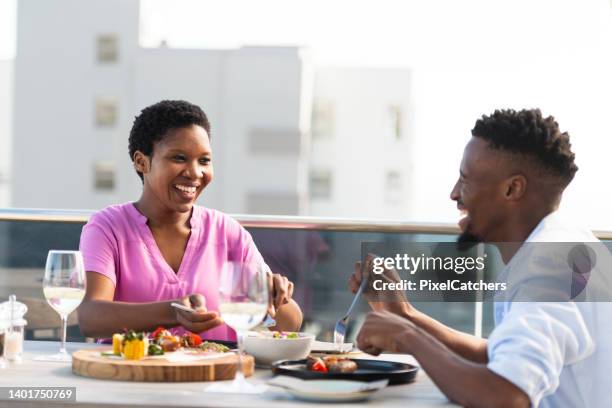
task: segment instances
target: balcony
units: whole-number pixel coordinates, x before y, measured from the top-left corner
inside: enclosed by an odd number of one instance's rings
[[[295,283],[295,300],[304,308],[305,330],[316,334],[321,340],[331,340],[334,323],[350,304],[352,296],[347,289],[347,282],[355,262],[361,258],[361,242],[409,243],[420,242],[453,242],[458,232],[457,227],[449,224],[435,224],[367,221],[363,220],[330,219],[236,215],[236,219],[251,233],[262,255],[275,272],[285,275]],[[53,340],[58,337],[59,317],[45,302],[42,292],[42,280],[47,252],[51,249],[78,249],[80,233],[92,212],[19,209],[0,209],[0,299],[5,299],[12,293],[29,306],[27,340]],[[458,330],[485,336],[493,329],[491,302],[479,302],[475,299],[469,302],[423,302],[415,304],[423,312]],[[361,301],[349,326],[348,339],[352,339],[369,307]],[[69,320],[68,341],[85,341],[80,332],[74,312]],[[612,240],[612,232],[598,231],[596,235],[605,240]]]
[[[458,230],[454,226],[437,224],[380,223],[368,221],[239,215],[235,217],[252,235],[263,256],[274,271],[285,275],[295,283],[295,298],[303,308],[307,329],[316,333],[323,339],[330,339],[334,323],[351,302],[352,296],[346,288],[355,261],[360,259],[360,242],[402,242],[453,241]],[[51,340],[56,338],[60,318],[44,301],[41,286],[47,252],[51,249],[78,249],[80,230],[92,213],[87,211],[66,211],[12,209],[0,211],[0,300],[12,293],[30,306],[27,339]],[[474,304],[425,303],[418,306],[424,311],[457,329],[472,332],[481,324],[476,319]],[[359,305],[349,328],[349,336],[354,335],[354,328],[358,326],[368,307],[364,302]],[[69,341],[83,341],[74,316],[70,317]]]

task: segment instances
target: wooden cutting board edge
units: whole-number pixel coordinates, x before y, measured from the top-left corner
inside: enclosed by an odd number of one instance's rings
[[[109,348],[80,350],[73,353],[72,358],[72,372],[81,376],[107,380],[154,382],[183,382],[229,380],[234,379],[237,367],[235,354],[228,356],[185,363],[171,362],[159,359],[146,360],[126,360],[112,359],[94,354],[103,351],[109,351]],[[242,360],[243,374],[248,377],[254,373],[254,358],[249,355],[243,355]]]

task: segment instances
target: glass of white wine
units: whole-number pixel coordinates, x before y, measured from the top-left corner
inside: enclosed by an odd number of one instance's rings
[[[268,269],[266,264],[262,262],[245,263],[241,262],[226,262],[223,266],[220,277],[219,286],[219,311],[225,323],[236,331],[238,347],[238,358],[236,376],[231,384],[217,384],[206,390],[218,392],[256,393],[261,392],[261,388],[246,382],[242,367],[243,339],[245,332],[259,325],[263,320],[267,312],[268,304]]]
[[[71,362],[71,355],[66,351],[66,339],[67,321],[68,315],[76,309],[82,301],[85,295],[86,283],[85,273],[83,260],[81,252],[77,251],[61,250],[51,250],[48,254],[43,282],[43,290],[45,298],[51,307],[60,315],[62,324],[61,333],[61,344],[59,353],[52,355],[38,357],[36,360],[43,361],[48,361]]]

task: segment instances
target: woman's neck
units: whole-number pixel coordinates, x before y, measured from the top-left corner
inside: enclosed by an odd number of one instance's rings
[[[136,209],[147,218],[149,227],[153,228],[162,227],[176,227],[181,228],[186,226],[189,227],[189,221],[193,210],[183,213],[171,210],[160,205],[153,200],[147,198],[144,192],[143,193],[139,200],[133,203]]]

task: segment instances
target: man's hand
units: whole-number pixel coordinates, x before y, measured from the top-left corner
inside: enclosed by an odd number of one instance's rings
[[[275,274],[269,271],[267,275],[268,283],[269,298],[268,305],[268,312],[271,317],[275,317],[278,309],[283,305],[289,302],[292,298],[294,288],[294,284],[285,277],[279,274]]]
[[[375,279],[379,279],[385,282],[399,282],[400,278],[396,270],[392,269],[385,269],[383,273],[379,275],[373,273],[373,261],[376,255],[368,254],[365,259],[364,265],[360,262],[355,262],[353,274],[349,277],[349,288],[352,293],[356,293],[361,283],[364,278],[369,280],[366,287],[364,294],[373,311],[381,311],[386,310],[404,317],[408,316],[412,308],[403,291],[397,290],[378,294],[371,289],[371,282]],[[385,296],[381,300],[379,295]]]
[[[178,302],[197,311],[194,313],[175,309],[176,319],[179,324],[189,331],[196,333],[206,331],[223,324],[223,321],[217,312],[209,312],[205,305],[205,297],[199,294],[192,294],[179,299]]]
[[[416,334],[419,330],[414,324],[407,319],[389,311],[375,311],[368,314],[364,323],[357,337],[357,345],[360,350],[373,355],[378,355],[383,351],[402,353],[410,353],[410,338]]]

